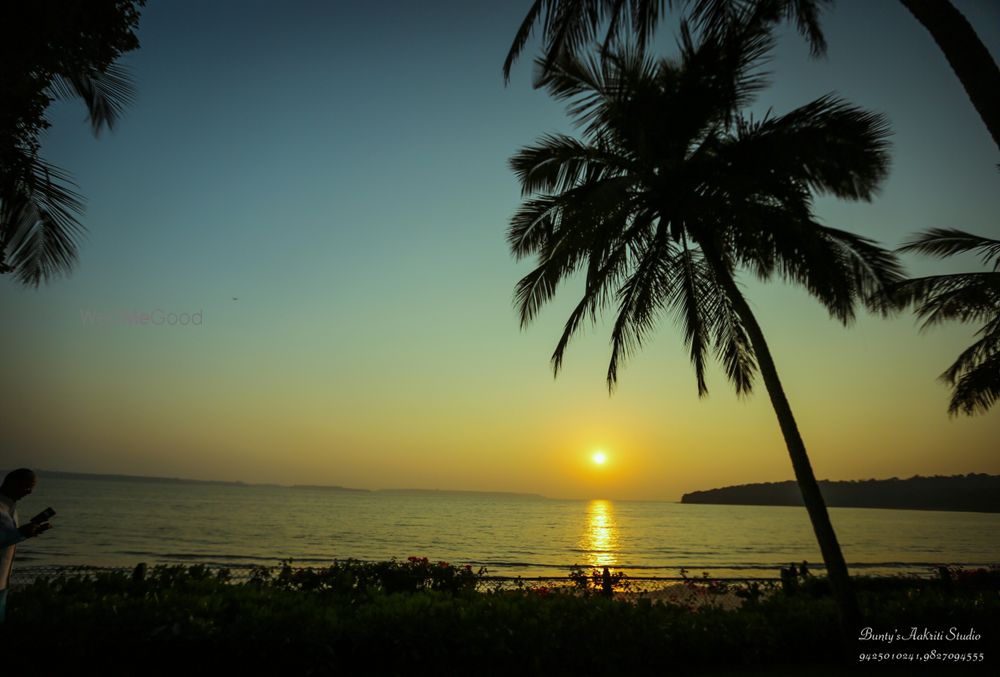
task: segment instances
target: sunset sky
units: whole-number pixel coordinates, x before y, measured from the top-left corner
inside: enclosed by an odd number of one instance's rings
[[[407,487],[535,492],[553,497],[676,500],[683,492],[731,484],[792,479],[791,466],[763,385],[748,399],[738,399],[713,363],[708,397],[700,400],[679,328],[666,316],[655,339],[624,367],[612,396],[604,384],[611,314],[571,344],[561,376],[554,380],[548,361],[567,315],[582,289],[581,279],[568,284],[531,327],[521,332],[512,303],[513,285],[531,266],[511,259],[504,239],[507,222],[519,203],[519,187],[506,162],[515,151],[548,131],[571,131],[562,107],[531,87],[532,42],[505,88],[500,66],[530,0],[494,2],[148,2],[140,24],[141,49],[127,57],[140,95],[115,133],[92,138],[79,101],[54,106],[42,155],[72,173],[88,203],[86,236],[75,273],[35,290],[0,279],[0,305],[5,327],[0,365],[0,466],[377,488]],[[857,105],[887,114],[894,132],[892,174],[874,203],[816,202],[821,221],[896,247],[918,230],[948,226],[1000,238],[1000,178],[997,149],[932,38],[898,2],[841,0],[824,17],[829,56],[812,61],[800,35],[784,32],[770,65],[773,82],[752,110],[780,114],[833,90]],[[890,320],[864,315],[844,329],[801,289],[741,278],[771,346],[818,478],[822,480],[1000,471],[1000,408],[977,417],[947,418],[948,389],[936,378],[971,341],[975,326],[949,325],[920,334],[910,313]],[[987,0],[955,0],[995,56],[1000,56],[1000,4]],[[121,313],[200,313],[200,326],[128,326]],[[906,256],[911,275],[982,268],[974,258],[946,262]],[[673,25],[667,24],[657,40],[661,54],[674,51]],[[599,448],[608,462],[591,462]]]

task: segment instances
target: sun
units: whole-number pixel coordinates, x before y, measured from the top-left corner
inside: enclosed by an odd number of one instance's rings
[[[597,465],[603,465],[607,462],[608,458],[606,452],[599,450],[594,452],[591,458],[593,462]]]

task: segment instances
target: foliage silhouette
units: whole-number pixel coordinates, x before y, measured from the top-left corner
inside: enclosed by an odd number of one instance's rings
[[[283,589],[340,595],[369,596],[376,593],[392,594],[430,590],[455,594],[474,592],[486,573],[485,567],[474,571],[470,565],[456,566],[444,561],[432,562],[427,557],[410,557],[404,562],[393,559],[388,561],[368,562],[352,559],[334,561],[329,567],[313,568],[293,568],[291,560],[284,562],[273,584]]]
[[[544,57],[543,70],[549,70],[563,52],[577,54],[591,46],[604,28],[603,43],[605,50],[627,33],[642,48],[649,41],[666,10],[689,8],[696,27],[717,30],[728,23],[744,20],[748,13],[757,14],[771,24],[787,19],[795,23],[796,29],[808,39],[813,56],[825,54],[826,44],[820,24],[820,16],[833,0],[535,0],[516,34],[503,66],[504,80],[509,80],[511,67],[524,48],[536,25],[541,23]],[[948,0],[899,0],[928,31],[942,51],[997,145],[1000,149],[1000,69],[970,23]]]
[[[46,162],[39,155],[39,135],[50,126],[45,113],[52,100],[78,98],[86,105],[93,133],[113,129],[135,94],[127,70],[116,62],[120,56],[139,47],[135,33],[143,0],[40,0],[33,2],[11,2],[0,4],[0,59],[4,64],[0,81],[0,274],[10,274],[22,284],[36,286],[72,269],[77,257],[77,243],[84,230],[79,219],[85,206],[68,173]]]
[[[152,567],[142,582],[133,581],[128,573],[38,579],[11,595],[10,616],[4,630],[4,646],[19,647],[4,659],[9,673],[75,674],[99,657],[102,675],[207,675],[234,674],[337,675],[362,671],[367,674],[448,675],[713,674],[831,674],[838,657],[827,637],[836,612],[822,588],[792,597],[747,587],[745,604],[734,610],[704,604],[694,609],[642,599],[634,602],[551,591],[500,591],[457,595],[429,589],[397,593],[378,591],[363,597],[287,587],[277,579],[242,582],[203,567]],[[915,580],[870,588],[859,580],[859,592],[867,626],[893,628],[903,619],[913,626],[975,628],[984,641],[963,643],[962,651],[982,651],[987,638],[997,634],[1000,605],[995,572],[975,573],[967,585],[958,571],[947,590],[938,580]],[[977,666],[962,662],[956,674],[969,674]],[[924,643],[919,650],[957,648]]]
[[[952,389],[952,398],[949,405],[949,415],[986,413],[1000,396],[1000,241],[953,229],[932,229],[921,234],[901,247],[898,251],[919,253],[942,258],[971,251],[980,254],[989,271],[929,276],[907,280],[895,288],[896,301],[902,306],[914,305],[925,329],[947,320],[984,323],[975,334],[979,338],[940,376]]]
[[[559,372],[568,343],[588,316],[593,322],[604,307],[616,306],[606,384],[613,389],[622,363],[651,334],[661,313],[672,313],[681,325],[695,370],[699,395],[706,395],[705,368],[712,348],[738,394],[748,394],[759,370],[770,397],[846,624],[856,615],[847,569],[793,415],[762,332],[735,278],[738,267],[764,280],[776,277],[804,286],[836,319],[849,324],[859,303],[887,312],[882,291],[903,278],[895,256],[863,237],[819,224],[812,216],[812,194],[831,194],[845,199],[870,200],[888,170],[888,127],[884,118],[827,95],[781,116],[749,119],[739,112],[767,82],[756,66],[773,44],[767,21],[750,15],[717,31],[703,31],[697,44],[683,23],[679,62],[650,59],[635,47],[583,59],[567,54],[547,71],[540,59],[541,83],[556,99],[564,100],[584,139],[552,134],[521,150],[510,160],[526,198],[512,219],[507,239],[515,258],[536,256],[538,265],[516,285],[515,300],[523,327],[530,322],[564,279],[585,270],[585,293],[568,318],[552,357],[553,370]]]
[[[549,72],[561,55],[582,53],[595,43],[602,28],[606,28],[602,44],[605,51],[626,36],[625,42],[633,42],[643,52],[654,34],[666,9],[690,9],[689,15],[695,26],[717,30],[739,18],[743,18],[750,8],[771,23],[786,17],[795,21],[797,29],[808,39],[813,55],[825,54],[826,44],[819,22],[819,16],[828,0],[535,0],[521,24],[503,64],[504,79],[508,82],[513,64],[523,50],[536,25],[541,21],[543,46],[542,72]]]

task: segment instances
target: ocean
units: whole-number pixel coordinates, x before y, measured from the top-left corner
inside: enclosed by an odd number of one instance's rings
[[[822,561],[804,507],[690,505],[666,502],[559,500],[532,497],[421,492],[352,492],[327,489],[50,478],[42,477],[36,491],[18,504],[23,521],[51,505],[57,512],[52,530],[19,546],[15,569],[56,566],[131,567],[138,563],[203,563],[232,567],[273,566],[290,559],[294,565],[319,566],[337,559],[381,560],[414,556],[483,568],[497,576],[565,576],[573,565],[619,569],[634,577],[677,577],[683,567],[693,576],[774,578],[780,567],[806,560],[818,572]],[[1000,563],[1000,514],[835,508],[829,511],[852,574],[932,574],[939,565],[986,566]]]

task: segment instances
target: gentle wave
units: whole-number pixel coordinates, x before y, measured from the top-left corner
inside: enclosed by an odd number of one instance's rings
[[[299,557],[286,559],[262,556],[192,553],[161,553],[149,551],[121,551],[120,554],[132,557],[134,562],[202,564],[209,566],[243,568],[278,566],[284,562],[290,562],[295,566],[321,567],[330,565],[335,561],[343,561],[354,558]],[[757,563],[716,562],[709,564],[653,565],[623,562],[613,565],[614,570],[631,572],[633,576],[646,576],[675,574],[683,570],[690,572],[719,571],[747,573],[762,572],[774,576],[783,564],[773,562]],[[935,572],[941,567],[973,569],[996,567],[994,562],[952,562],[948,561],[920,562],[887,561],[883,562],[864,562],[848,563],[849,570],[867,570],[892,573],[905,573],[919,571],[930,574]],[[574,568],[600,568],[595,565],[583,565],[578,562],[546,562],[511,560],[471,559],[452,562],[486,568],[490,571],[505,572],[509,570],[538,570],[567,572]],[[19,563],[34,565],[47,561],[45,557],[27,554],[18,558]],[[811,562],[810,567],[818,572],[823,570],[823,562]],[[378,561],[361,559],[358,561]],[[67,566],[87,566],[81,564]]]
[[[276,487],[241,487],[238,491],[220,487],[50,479],[23,501],[22,514],[31,514],[51,504],[57,511],[56,529],[19,547],[17,565],[48,566],[84,565],[126,567],[139,563],[215,563],[228,567],[275,566],[290,559],[294,565],[323,566],[335,560],[405,560],[409,555],[487,568],[490,574],[517,576],[564,575],[573,567],[610,567],[633,576],[677,576],[682,568],[692,575],[775,577],[780,567],[806,560],[814,572],[822,572],[822,559],[805,511],[795,507],[713,506],[647,502],[516,500],[501,497],[402,495],[291,491]],[[931,575],[942,565],[976,569],[1000,561],[1000,515],[853,509],[830,511],[850,570],[864,574],[897,573]]]

